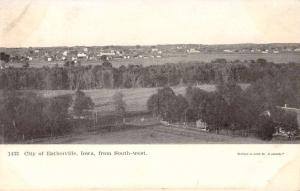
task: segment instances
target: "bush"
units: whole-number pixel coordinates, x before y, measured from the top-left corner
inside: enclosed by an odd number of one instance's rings
[[[257,124],[258,130],[258,136],[263,140],[271,140],[273,137],[274,132],[275,134],[275,125],[271,118],[266,116],[261,116],[258,121],[258,126]]]

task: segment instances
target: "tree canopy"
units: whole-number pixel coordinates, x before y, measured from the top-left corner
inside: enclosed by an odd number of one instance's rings
[[[93,101],[92,100],[89,96],[86,96],[84,92],[80,90],[76,90],[75,95],[73,106],[73,108],[75,115],[79,116],[83,115],[85,110],[88,110],[93,109],[94,105]]]

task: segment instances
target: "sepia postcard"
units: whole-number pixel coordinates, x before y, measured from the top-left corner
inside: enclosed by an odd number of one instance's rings
[[[259,190],[300,191],[300,0],[164,0],[0,0],[0,190],[162,190]]]

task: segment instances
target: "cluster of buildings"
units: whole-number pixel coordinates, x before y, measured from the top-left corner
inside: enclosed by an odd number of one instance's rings
[[[139,59],[159,59],[165,57],[173,57],[192,54],[209,53],[236,53],[263,54],[294,53],[300,53],[300,49],[299,45],[260,45],[211,45],[180,44],[176,45],[167,45],[145,46],[119,46],[93,47],[59,47],[37,48],[20,48],[10,49],[8,53],[9,53],[14,62],[28,62],[34,61],[59,62],[72,61],[76,62],[81,61],[87,61],[114,60]]]
[[[261,48],[263,49],[257,48],[253,48],[249,49],[242,49],[238,50],[232,49],[226,49],[222,51],[225,53],[254,53],[271,54],[276,54],[286,52],[300,52],[300,48],[296,49],[293,49],[295,50],[289,48],[287,49],[281,49],[275,48],[267,49]]]
[[[240,47],[220,46],[210,46],[212,47],[205,45],[194,45],[192,46],[183,45],[179,46],[176,46],[176,50],[172,52],[179,52],[188,54],[207,53],[247,53],[252,54],[250,53],[265,54],[273,54],[295,52],[295,53],[299,52],[300,54],[300,47],[274,47],[270,46],[262,47],[254,47],[256,46],[250,47]]]
[[[152,58],[161,58],[163,55],[163,50],[154,47],[146,49],[147,48],[123,48],[119,47],[113,48],[115,47],[107,48],[98,48],[90,47],[92,48],[84,47],[79,48],[75,47],[73,48],[58,48],[57,50],[47,49],[49,50],[43,49],[36,49],[28,55],[26,56],[30,61],[34,59],[41,59],[45,61],[51,62],[56,61],[67,61],[67,60],[76,62],[79,61],[97,61],[105,59],[106,60],[111,60],[113,59],[118,60],[136,58],[145,58],[143,59]]]

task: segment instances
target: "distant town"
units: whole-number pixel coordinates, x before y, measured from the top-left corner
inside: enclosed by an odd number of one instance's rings
[[[112,62],[118,63],[118,65],[122,65],[121,61],[129,65],[132,61],[133,64],[143,64],[144,62],[152,64],[161,63],[160,60],[168,58],[172,58],[176,60],[176,58],[191,56],[192,60],[196,60],[198,56],[212,54],[228,54],[227,56],[238,54],[259,55],[273,55],[285,53],[289,53],[300,54],[300,44],[282,44],[247,44],[225,45],[205,45],[187,44],[165,45],[142,46],[138,45],[134,46],[92,46],[56,47],[39,47],[17,48],[0,48],[0,52],[4,53],[10,56],[10,62],[1,62],[1,68],[12,66],[18,67],[23,66],[24,63],[32,63],[32,66],[50,66],[54,64],[63,65],[65,61],[71,61],[75,63],[80,63],[93,64],[98,61],[100,61],[104,58]]]

